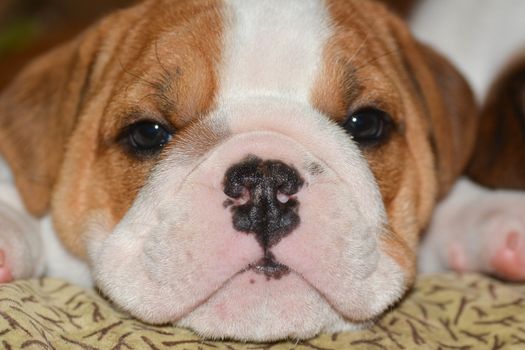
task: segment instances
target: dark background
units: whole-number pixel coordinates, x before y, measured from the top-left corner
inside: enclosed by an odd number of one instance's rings
[[[73,37],[95,20],[114,9],[124,7],[132,3],[132,0],[0,0],[0,89],[33,57]]]

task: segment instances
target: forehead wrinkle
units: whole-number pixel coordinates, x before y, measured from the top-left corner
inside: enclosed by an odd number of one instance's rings
[[[402,53],[402,49],[397,40],[389,21],[382,20],[378,22],[377,17],[370,17],[359,8],[355,10],[360,14],[361,26],[375,28],[373,35],[372,40],[369,40],[368,48],[372,54],[370,59],[366,60],[363,64],[356,68],[356,71],[363,69],[372,64],[381,69],[382,74],[388,76],[391,71],[393,71],[400,77],[404,78],[401,65]],[[391,60],[387,60],[384,58],[393,58],[400,64],[392,64]],[[367,39],[368,39],[371,31],[367,31]]]
[[[172,114],[175,109],[175,102],[171,96],[174,96],[173,81],[173,73],[162,63],[159,52],[158,43],[158,37],[154,42],[154,46],[155,58],[156,62],[161,69],[160,76],[154,80],[154,88],[156,92],[153,96],[155,99],[161,113],[166,116]],[[181,75],[181,70],[179,66],[175,66],[174,70],[177,75]]]
[[[340,111],[329,113],[331,117],[342,122],[347,117],[352,105],[357,101],[362,94],[364,89],[363,83],[358,76],[354,67],[350,61],[349,62],[336,64],[335,71],[329,74],[334,74],[337,89],[334,93],[340,94],[343,107]]]
[[[370,38],[366,48],[369,54],[366,60],[355,68],[355,73],[368,68],[373,68],[381,75],[384,87],[380,91],[381,96],[376,96],[376,101],[371,101],[377,104],[379,108],[387,109],[392,116],[400,122],[405,115],[404,111],[405,109],[406,99],[402,98],[407,87],[407,85],[411,85],[410,78],[404,68],[402,46],[398,44],[396,33],[391,23],[389,13],[385,12],[386,16],[382,19],[378,20],[378,16],[371,16],[361,8],[356,7],[355,11],[359,14],[359,28],[362,32],[364,28],[374,28],[374,32],[366,31],[367,38]],[[383,8],[378,5],[378,9]]]
[[[346,117],[351,105],[361,96],[364,90],[364,85],[362,79],[358,76],[354,60],[360,49],[355,50],[353,55],[346,55],[349,51],[348,48],[340,47],[341,43],[340,36],[335,36],[330,39],[332,41],[324,48],[323,59],[323,67],[318,76],[316,85],[311,96],[312,102],[320,112],[324,113],[333,118],[340,120]]]
[[[154,100],[158,109],[162,115],[167,116],[174,114],[176,110],[176,106],[175,95],[173,87],[173,78],[172,74],[168,71],[163,69],[163,73],[159,74],[161,75],[153,81],[153,88],[154,92],[150,95]],[[178,67],[176,70],[178,71]]]
[[[393,55],[396,56],[400,48],[392,40],[391,29],[388,21],[383,20],[381,16],[370,16],[369,11],[365,11],[361,6],[356,6],[355,2],[349,1],[344,7],[352,7],[352,15],[351,20],[347,17],[338,18],[336,12],[334,19],[338,26],[342,27],[341,31],[348,31],[349,23],[352,23],[351,30],[364,39],[352,55],[351,60],[354,64],[354,71],[355,73],[370,66],[375,66],[385,72],[385,65],[390,66],[384,59]],[[379,10],[383,7],[375,5],[375,9]],[[331,0],[334,5],[338,1]]]
[[[130,76],[131,80],[125,89],[126,91],[134,87],[141,86],[145,86],[147,91],[137,102],[140,104],[144,99],[152,98],[155,104],[155,106],[162,115],[167,117],[175,112],[176,104],[174,98],[175,96],[173,87],[174,83],[174,75],[180,75],[180,66],[175,66],[172,72],[162,62],[160,57],[158,45],[158,37],[152,42],[148,42],[140,49],[141,55],[144,59],[140,61],[142,66],[148,67],[140,72],[136,72],[132,70],[138,66],[135,63],[130,69],[121,64],[120,66],[122,73]]]
[[[367,82],[368,68],[373,68],[373,79],[377,79],[378,74],[385,74],[382,62],[384,57],[395,54],[395,50],[391,52],[383,42],[381,36],[385,35],[385,20],[374,21],[367,10],[374,4],[368,4],[363,8],[358,1],[327,0],[327,5],[330,15],[330,24],[332,29],[332,34],[324,48],[324,66],[322,74],[317,78],[318,84],[313,95],[314,102],[321,111],[327,113],[331,118],[345,118],[351,106],[369,103],[378,104],[385,106],[389,105],[388,101],[381,101],[380,96],[381,91],[377,89],[377,84],[374,80]],[[367,87],[372,88],[370,96],[371,100],[367,101],[364,93]],[[374,5],[372,9],[381,8],[380,6]],[[338,94],[334,100],[334,93]]]
[[[136,47],[130,44],[137,35],[137,33],[143,32],[145,27],[151,22],[151,15],[155,10],[155,2],[145,2],[139,7],[133,8],[111,17],[104,20],[104,24],[98,30],[101,36],[105,34],[105,39],[101,41],[99,52],[115,52],[111,55],[105,54],[107,61],[100,75],[99,81],[106,81],[110,79],[114,79],[121,82],[126,74],[125,67],[128,67],[130,62],[135,62],[144,54],[145,44]],[[114,84],[110,95],[114,97],[117,93],[119,84]],[[116,40],[108,40],[108,31],[111,36],[115,36]],[[126,15],[133,15],[134,20],[130,20]],[[124,29],[119,30],[118,25]],[[108,30],[102,30],[107,27]],[[128,59],[123,61],[124,57]],[[119,67],[123,69],[115,68]]]
[[[181,92],[177,85],[177,81],[180,75],[180,62],[175,66],[166,61],[167,55],[177,56],[177,51],[173,52],[171,46],[167,47],[159,41],[175,33],[181,40],[167,44],[176,46],[180,44],[187,50],[187,43],[195,41],[188,38],[194,38],[199,43],[192,49],[205,59],[214,60],[215,50],[211,46],[211,57],[207,57],[210,53],[210,43],[214,43],[213,36],[220,36],[221,26],[220,10],[221,5],[214,1],[206,2],[199,2],[194,6],[189,2],[165,2],[165,6],[158,6],[157,2],[152,1],[142,6],[146,8],[132,25],[127,25],[111,58],[111,67],[107,67],[104,77],[113,79],[122,82],[129,82],[124,87],[120,84],[113,84],[112,96],[123,95],[122,92],[131,89],[136,89],[141,82],[144,86],[142,96],[137,96],[137,102],[148,99],[150,104],[155,104],[156,109],[167,119],[179,113],[178,97]],[[190,57],[187,62],[191,67],[192,61]],[[200,31],[209,34],[204,37]],[[205,52],[200,52],[204,45]],[[162,21],[158,19],[165,19],[169,21]],[[218,24],[218,28],[213,27]]]
[[[158,114],[167,118],[175,112],[175,103],[172,85],[173,80],[170,74],[164,72],[151,78],[147,73],[137,74],[129,69],[122,67],[122,73],[129,76],[129,81],[121,85],[115,83],[114,90],[120,91],[118,94],[126,96],[128,107],[127,111],[134,111],[130,114],[137,114],[136,111],[149,111],[148,115],[153,114]],[[104,112],[105,115],[109,113],[111,108],[115,106],[115,98],[112,98],[106,106]],[[116,105],[118,108],[118,102]]]
[[[350,63],[343,68],[343,79],[342,83],[343,91],[343,98],[345,102],[347,110],[363,91],[363,86],[357,75],[355,71],[355,67]]]

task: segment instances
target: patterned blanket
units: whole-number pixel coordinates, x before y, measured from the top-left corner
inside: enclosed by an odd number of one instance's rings
[[[440,274],[420,277],[415,287],[400,304],[384,315],[372,328],[358,332],[322,335],[307,341],[294,341],[266,344],[253,344],[209,341],[200,339],[189,331],[169,326],[153,326],[142,323],[115,309],[94,291],[82,289],[59,280],[47,279],[24,281],[0,286],[0,347],[7,349],[174,349],[240,349],[261,350],[308,349],[312,350],[345,349],[420,349],[466,350],[471,349],[525,349],[525,285],[508,284],[477,275]]]

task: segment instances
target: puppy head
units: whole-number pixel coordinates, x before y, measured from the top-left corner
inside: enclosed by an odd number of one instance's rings
[[[436,54],[416,42],[399,19],[374,2],[332,0],[282,1],[231,0],[233,1],[148,1],[106,19],[77,39],[31,65],[1,98],[2,122],[0,149],[10,163],[29,210],[38,215],[50,208],[60,237],[72,253],[89,258],[97,284],[114,302],[146,322],[176,322],[207,336],[254,340],[310,337],[323,330],[342,330],[370,321],[401,297],[413,280],[417,234],[425,226],[437,196],[445,192],[462,169],[471,147],[474,105],[470,90],[454,69]]]
[[[468,175],[481,184],[491,187],[501,187],[519,189],[525,189],[525,146],[525,53],[515,59],[496,80],[489,91],[481,116],[476,145],[472,160],[469,166]]]

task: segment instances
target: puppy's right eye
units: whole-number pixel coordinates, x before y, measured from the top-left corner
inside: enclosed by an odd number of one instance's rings
[[[158,152],[172,139],[172,135],[164,126],[157,122],[153,121],[142,121],[131,125],[127,128],[126,139],[128,145],[134,153],[145,154],[153,154]]]

